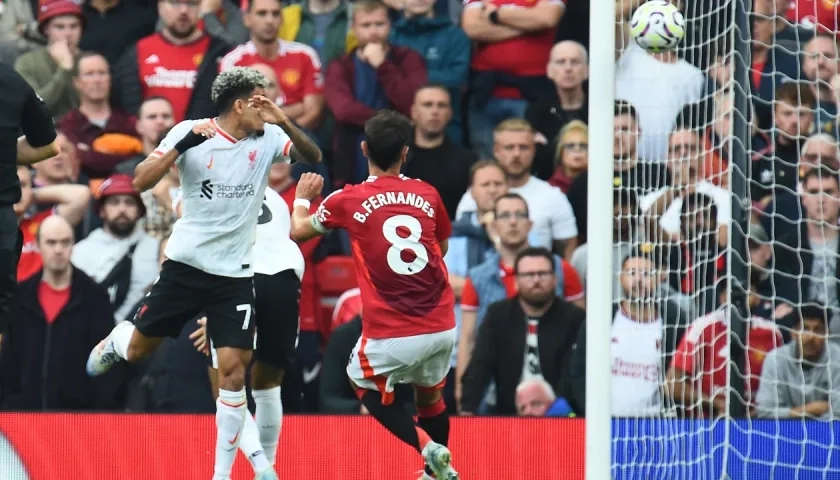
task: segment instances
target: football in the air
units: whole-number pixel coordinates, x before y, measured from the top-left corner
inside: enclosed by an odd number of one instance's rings
[[[630,26],[632,36],[639,46],[648,51],[656,53],[672,50],[678,45],[685,35],[685,22],[684,18],[676,6],[664,0],[650,0],[640,5],[632,15]]]

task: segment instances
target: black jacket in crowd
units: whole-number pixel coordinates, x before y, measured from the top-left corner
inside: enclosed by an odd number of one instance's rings
[[[121,409],[122,365],[117,365],[104,375],[91,378],[86,374],[85,365],[91,349],[110,333],[114,325],[113,310],[107,293],[81,270],[73,267],[69,301],[52,324],[48,324],[38,298],[38,291],[43,271],[39,272],[18,286],[17,304],[8,334],[4,335],[0,358],[0,396],[4,410],[59,410],[64,411]]]
[[[217,109],[211,98],[211,89],[219,69],[219,60],[233,48],[223,40],[211,36],[208,48],[199,67],[191,97],[184,118],[189,119],[195,119],[208,118],[217,115]],[[141,81],[139,77],[139,68],[136,45],[132,45],[123,55],[114,67],[113,73],[114,83],[112,97],[117,106],[130,113],[136,115],[143,100]]]
[[[556,89],[537,101],[529,102],[525,112],[525,118],[537,132],[541,133],[549,141],[546,145],[538,144],[534,161],[531,171],[537,177],[546,180],[552,176],[555,168],[555,154],[558,142],[557,136],[564,126],[574,120],[578,120],[588,123],[588,96],[584,101],[582,108],[575,110],[563,110]]]
[[[692,321],[688,313],[677,304],[671,301],[660,301],[659,312],[663,319],[662,364],[662,373],[666,372],[672,357],[685,331]],[[586,345],[587,337],[585,324],[580,330],[571,358],[569,368],[569,380],[572,394],[573,406],[578,416],[585,416],[586,394]],[[619,305],[614,303],[613,314],[609,321],[613,322]],[[599,321],[599,319],[590,319],[590,321]]]
[[[496,415],[516,415],[515,393],[522,376],[525,358],[527,326],[526,316],[519,302],[518,296],[491,304],[479,329],[473,353],[462,379],[462,411],[476,412],[491,381],[495,381],[497,396]],[[568,391],[566,375],[569,358],[580,328],[585,322],[585,312],[560,298],[556,298],[551,307],[540,319],[537,333],[540,365],[544,379],[552,385],[559,398]]]
[[[813,251],[807,233],[807,223],[803,221],[798,228],[781,237],[775,242],[773,256],[771,263],[771,276],[775,289],[776,297],[793,305],[801,305],[807,303],[811,300],[810,293],[811,286],[815,278],[811,276],[814,259]],[[835,272],[840,273],[840,252],[835,252],[836,257]],[[840,288],[836,293],[840,301]]]

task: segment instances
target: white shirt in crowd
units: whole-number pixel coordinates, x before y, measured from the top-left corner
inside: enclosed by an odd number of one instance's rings
[[[132,258],[130,281],[124,301],[115,311],[115,322],[126,320],[138,301],[145,296],[147,287],[154,282],[158,275],[159,241],[146,233],[139,222],[133,233],[126,238],[117,238],[100,228],[93,231],[85,238],[74,245],[71,260],[73,264],[98,283],[104,281],[114,268],[128,253],[131,247],[136,245]],[[115,292],[108,292],[113,303]]]
[[[702,70],[681,59],[674,63],[661,62],[640,47],[634,42],[630,42],[616,65],[615,98],[628,101],[634,106],[639,116],[641,131],[638,147],[638,157],[648,161],[664,161],[667,157],[669,132],[673,130],[677,117],[684,106],[699,101],[702,97],[707,82]]]
[[[696,192],[702,194],[709,196],[712,200],[717,210],[717,225],[720,226],[731,224],[731,197],[728,191],[705,180],[701,180],[696,183]],[[662,214],[659,220],[660,227],[666,232],[672,235],[678,235],[680,232],[681,220],[681,211],[683,203],[683,197],[675,197],[666,211]],[[664,187],[660,189],[643,196],[639,201],[640,207],[643,212],[647,212],[662,195],[666,194],[671,187]]]
[[[564,240],[577,237],[578,233],[575,217],[571,206],[566,196],[561,190],[538,178],[532,176],[523,186],[509,188],[509,192],[518,194],[524,198],[528,206],[530,219],[534,222],[530,236],[532,246],[544,247],[551,250],[553,240]],[[464,213],[476,211],[477,205],[469,189],[462,197],[456,210],[456,218],[460,218]]]
[[[277,125],[265,124],[263,135],[253,135],[237,141],[216,124],[217,134],[200,145],[189,150],[176,161],[179,173],[183,199],[183,214],[176,222],[165,251],[166,258],[186,264],[210,274],[229,277],[251,277],[254,272],[253,245],[255,241],[257,221],[262,206],[268,179],[268,173],[272,163],[283,161],[288,163],[292,142],[286,133]],[[183,121],[172,128],[153,154],[164,155],[196,125],[209,119]]]
[[[661,386],[663,379],[661,351],[663,324],[661,317],[646,323],[635,321],[620,309],[615,314],[612,327],[612,346],[611,350],[612,362],[611,403],[613,416],[628,417],[655,416],[661,414],[662,404]]]
[[[268,187],[257,220],[256,234],[254,246],[254,274],[273,275],[286,270],[294,270],[299,279],[303,278],[305,262],[299,246],[290,237],[290,212],[287,204],[279,194]],[[177,212],[182,197],[179,189],[173,204],[173,210]]]

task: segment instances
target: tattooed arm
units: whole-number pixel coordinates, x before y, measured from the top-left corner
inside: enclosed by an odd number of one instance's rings
[[[296,162],[303,162],[313,164],[320,163],[322,159],[322,152],[314,141],[304,132],[301,129],[294,125],[292,121],[288,119],[279,125],[284,130],[291,140],[293,145],[290,151],[290,157]]]

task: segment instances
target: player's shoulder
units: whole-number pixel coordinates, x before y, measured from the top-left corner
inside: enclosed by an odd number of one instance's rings
[[[201,119],[183,120],[171,128],[170,132],[181,131],[185,132],[192,129],[196,125],[210,121],[210,118],[205,118]]]
[[[252,42],[248,41],[233,48],[232,50],[222,57],[221,64],[221,70],[223,71],[238,65],[245,57],[255,54],[255,49]]]
[[[282,40],[281,46],[283,55],[298,55],[306,57],[315,64],[319,65],[320,62],[318,54],[314,48],[304,43],[295,41]]]
[[[714,333],[722,326],[725,328],[726,319],[724,310],[718,310],[697,318],[690,325],[685,334],[686,338],[693,343],[699,341],[704,337]]]
[[[423,180],[416,178],[406,176],[406,175],[401,174],[395,178],[403,182],[401,186],[405,191],[414,193],[427,192],[433,192],[437,195],[437,189],[429,183]]]

